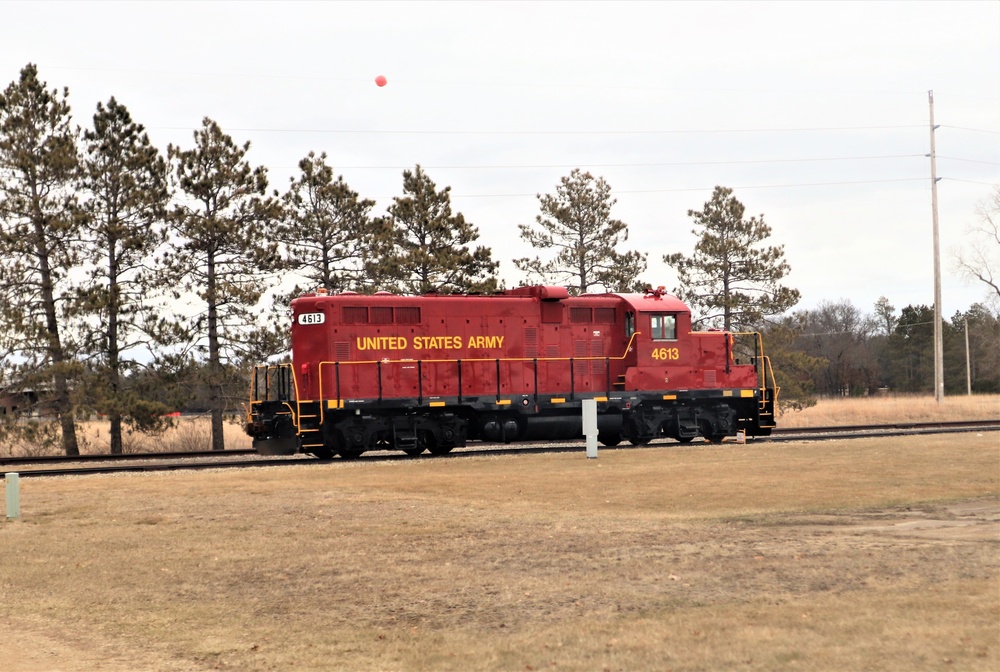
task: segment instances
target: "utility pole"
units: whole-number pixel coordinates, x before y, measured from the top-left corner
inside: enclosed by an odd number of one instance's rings
[[[934,124],[934,105],[933,90],[928,91],[930,116],[930,153],[932,204],[933,238],[934,272],[934,393],[936,402],[941,402],[944,396],[943,365],[942,307],[941,290],[938,207],[936,165],[935,130],[939,127]]]
[[[964,323],[965,338],[966,360],[967,396],[971,396],[971,361],[969,341],[968,318],[965,318]]]

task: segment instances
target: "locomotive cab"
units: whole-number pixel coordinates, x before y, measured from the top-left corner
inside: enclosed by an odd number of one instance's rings
[[[690,310],[680,301],[660,288],[641,295],[624,296],[635,310],[634,324],[638,337],[634,344],[634,359],[624,373],[621,388],[624,392],[661,391],[659,396],[644,394],[631,408],[622,430],[633,444],[643,444],[657,437],[669,437],[685,443],[700,435],[715,443],[742,430],[748,435],[768,435],[772,426],[776,390],[769,364],[762,355],[762,342],[759,334],[716,331],[692,331]],[[749,364],[741,364],[735,359],[738,351],[750,352]]]

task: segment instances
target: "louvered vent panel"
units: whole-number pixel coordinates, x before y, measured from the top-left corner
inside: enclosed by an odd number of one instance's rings
[[[530,358],[538,357],[538,333],[537,328],[529,327],[524,329],[524,356]]]
[[[415,307],[399,307],[395,309],[395,315],[397,323],[402,324],[421,324],[421,315],[419,307],[413,306]]]
[[[391,324],[393,321],[393,307],[378,306],[371,308],[370,312],[371,324]]]
[[[599,339],[595,339],[591,341],[590,356],[595,357],[604,357],[603,346],[603,342]],[[604,374],[606,361],[603,359],[596,359],[591,361],[591,374],[598,375]]]
[[[345,306],[342,310],[342,322],[345,324],[364,324],[368,322],[368,311],[367,307],[359,306]]]
[[[611,324],[615,322],[615,308],[594,308],[594,323]]]
[[[579,358],[584,358],[588,356],[588,343],[585,341],[578,340],[574,342],[574,357],[577,358],[574,362],[574,372],[576,376],[583,376],[588,373],[589,365],[589,361]]]

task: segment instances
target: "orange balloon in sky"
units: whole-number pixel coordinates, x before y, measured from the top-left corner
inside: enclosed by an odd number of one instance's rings
[[[380,87],[384,87],[387,83],[387,79],[384,75],[380,75],[375,78],[375,83]]]

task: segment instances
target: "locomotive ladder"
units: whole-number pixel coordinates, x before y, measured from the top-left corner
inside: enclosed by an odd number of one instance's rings
[[[315,413],[304,413],[304,407],[313,402],[304,402],[299,399],[297,382],[293,366],[287,364],[255,366],[251,403],[249,415],[251,420],[254,413],[254,406],[266,402],[279,402],[284,410],[276,411],[275,415],[288,416],[300,437],[302,447],[320,447],[324,445],[321,440],[319,443],[314,442],[317,437],[307,435],[320,433],[319,415]],[[262,369],[264,377],[263,384],[257,378]],[[259,394],[262,386],[263,395]]]
[[[776,384],[773,370],[769,357],[761,355],[760,359],[762,363],[761,378],[761,393],[758,412],[759,418],[758,425],[763,428],[772,428],[776,427],[775,413],[777,408],[779,388]],[[767,385],[770,380],[770,386]]]

